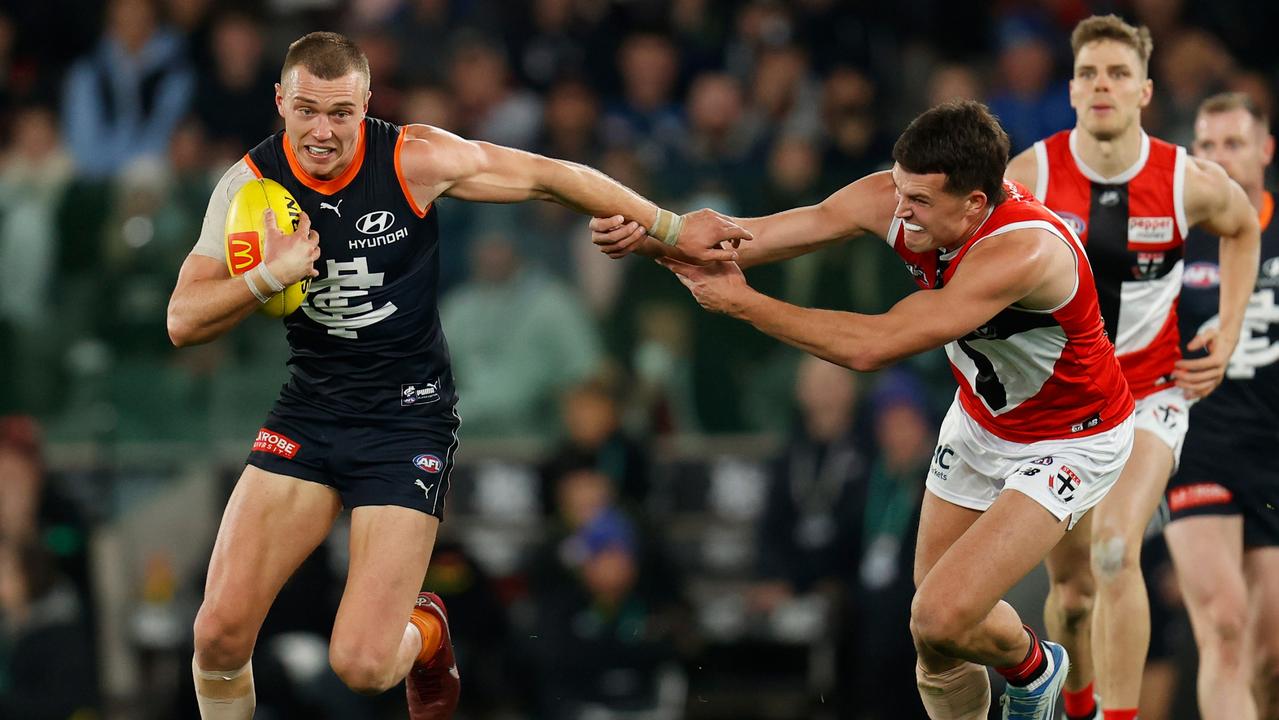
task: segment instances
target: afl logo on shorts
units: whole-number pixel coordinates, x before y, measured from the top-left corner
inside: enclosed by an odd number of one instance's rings
[[[434,474],[438,473],[443,469],[444,463],[438,456],[431,454],[420,454],[414,458],[413,464],[420,469],[426,472]]]
[[[394,225],[395,217],[391,212],[382,210],[371,212],[366,214],[357,220],[356,227],[359,231],[367,235],[374,235],[382,233],[386,231]]]

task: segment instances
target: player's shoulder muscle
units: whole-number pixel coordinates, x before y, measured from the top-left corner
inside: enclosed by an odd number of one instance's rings
[[[232,197],[247,183],[257,177],[251,166],[242,158],[230,167],[222,176],[211,193],[202,224],[200,235],[191,253],[212,257],[220,260],[225,258],[225,221]]]

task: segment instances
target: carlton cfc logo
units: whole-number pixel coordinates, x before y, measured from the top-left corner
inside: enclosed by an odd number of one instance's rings
[[[393,226],[395,221],[395,217],[390,211],[376,211],[366,214],[357,220],[356,226],[359,231],[367,235],[373,235],[383,233]]]

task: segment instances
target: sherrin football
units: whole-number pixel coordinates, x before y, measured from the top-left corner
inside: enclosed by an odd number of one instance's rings
[[[264,211],[269,208],[274,211],[275,220],[282,233],[289,234],[297,228],[301,212],[299,205],[287,189],[274,180],[262,178],[245,183],[231,199],[225,223],[226,257],[229,271],[234,277],[243,274],[262,262],[265,237]],[[277,318],[285,317],[295,311],[304,301],[310,280],[309,276],[274,295],[258,309],[262,314]]]

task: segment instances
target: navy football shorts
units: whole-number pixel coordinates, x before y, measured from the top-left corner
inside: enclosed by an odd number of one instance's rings
[[[281,399],[272,409],[254,441],[247,463],[263,470],[330,486],[339,493],[344,508],[372,505],[394,505],[418,510],[442,519],[458,442],[459,417],[453,408],[436,415],[397,423],[357,424]]]
[[[1180,469],[1170,482],[1166,494],[1171,520],[1198,515],[1243,515],[1244,547],[1279,546],[1279,467],[1275,463],[1275,448],[1279,443],[1267,438],[1238,435],[1230,436],[1198,429],[1192,421],[1184,446]]]

